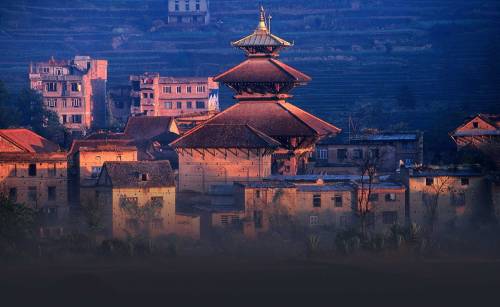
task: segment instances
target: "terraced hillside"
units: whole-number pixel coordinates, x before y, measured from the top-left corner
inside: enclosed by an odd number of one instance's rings
[[[410,128],[424,128],[429,131],[447,129],[458,123],[465,112],[500,112],[500,2],[496,0],[317,0],[300,1],[268,0],[264,3],[273,16],[272,31],[289,40],[295,40],[295,47],[282,54],[283,60],[299,68],[313,77],[313,81],[309,86],[296,90],[294,103],[344,127],[349,114],[356,114],[359,109],[367,110],[363,116],[382,127],[408,121]],[[19,88],[27,85],[26,76],[29,62],[43,60],[53,55],[58,58],[69,58],[77,54],[109,59],[110,86],[126,83],[129,75],[146,71],[156,71],[166,75],[213,75],[239,62],[242,58],[241,52],[232,49],[228,42],[247,34],[256,24],[258,2],[243,0],[211,0],[212,24],[206,27],[183,29],[165,26],[166,0],[141,1],[137,0],[3,0],[0,5],[0,78],[5,80],[10,87]],[[417,111],[410,111],[394,106],[401,95],[411,96],[417,102]],[[230,93],[226,91],[221,104],[225,107],[232,103]],[[443,124],[443,115],[452,117]]]

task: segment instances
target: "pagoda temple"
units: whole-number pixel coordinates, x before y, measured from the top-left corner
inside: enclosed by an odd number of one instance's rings
[[[255,32],[231,44],[246,53],[246,60],[214,78],[215,82],[221,82],[236,92],[237,103],[199,126],[193,129],[171,144],[179,154],[179,185],[181,190],[192,190],[206,192],[209,186],[214,184],[258,180],[271,174],[295,175],[304,171],[307,161],[314,149],[316,142],[324,137],[338,134],[340,129],[287,102],[292,96],[289,92],[294,88],[307,83],[312,79],[298,70],[278,60],[279,53],[284,49],[294,45],[272,34],[266,22],[266,15],[262,7],[258,25]]]

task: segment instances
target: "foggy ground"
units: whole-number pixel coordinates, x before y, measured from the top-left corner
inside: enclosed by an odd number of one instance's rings
[[[51,306],[58,302],[68,306],[227,306],[449,306],[495,306],[492,300],[497,298],[497,290],[500,283],[500,262],[491,260],[466,259],[456,260],[407,260],[373,259],[307,260],[303,259],[277,260],[262,258],[247,259],[222,257],[194,258],[114,260],[109,259],[89,260],[77,265],[58,262],[41,264],[0,264],[0,296],[12,303],[2,306],[19,306],[24,305]]]

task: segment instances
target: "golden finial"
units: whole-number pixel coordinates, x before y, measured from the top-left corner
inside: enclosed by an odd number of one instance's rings
[[[257,30],[268,31],[266,23],[266,19],[264,7],[262,5],[260,8],[260,20],[258,25]]]

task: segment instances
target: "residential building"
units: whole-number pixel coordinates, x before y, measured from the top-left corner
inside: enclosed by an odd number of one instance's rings
[[[130,161],[138,161],[138,148],[131,144],[131,140],[127,138],[121,139],[91,139],[75,140],[72,145],[68,154],[68,158],[70,163],[71,174],[79,186],[93,187],[96,183],[99,175],[105,162]]]
[[[175,233],[176,223],[175,198],[175,181],[174,174],[168,161],[141,162],[130,161],[128,162],[106,162],[98,179],[96,190],[96,197],[97,201],[103,209],[103,214],[105,230],[105,234],[110,237],[123,239],[129,236],[142,235],[148,235],[155,236]]]
[[[455,169],[439,167],[429,168],[403,170],[404,180],[409,192],[408,199],[408,203],[409,217],[411,221],[425,227],[430,227],[434,230],[448,230],[465,225],[475,217],[486,214],[490,203],[488,185],[485,176],[479,171],[472,169]]]
[[[130,76],[132,102],[131,111],[131,115],[164,116],[168,116],[175,117],[188,114],[196,114],[219,111],[219,94],[218,83],[214,82],[212,78],[185,78],[163,77],[156,73],[148,73],[138,76]]]
[[[131,89],[130,85],[123,85],[119,86],[115,86],[108,88],[107,118],[108,127],[124,127],[127,121],[131,114],[132,99],[131,94]]]
[[[375,182],[370,184],[366,181],[362,182],[358,180],[357,184],[357,196],[354,208],[356,208],[355,214],[359,222],[364,222],[360,219],[365,218],[364,224],[367,228],[377,233],[384,233],[389,231],[394,225],[398,225],[402,226],[407,225],[409,212],[407,212],[406,199],[406,188],[402,183],[388,182]]]
[[[277,60],[280,50],[292,46],[292,44],[270,33],[267,27],[265,13],[261,10],[260,22],[254,33],[234,43],[233,46],[244,50],[248,57],[244,62],[214,78],[214,81],[223,83],[235,91],[238,103],[218,114],[182,136],[170,145],[179,153],[179,189],[184,190],[207,191],[209,186],[223,182],[258,180],[270,174],[297,174],[305,171],[307,161],[314,149],[314,145],[320,138],[341,132],[338,128],[300,109],[285,100],[291,97],[288,92],[295,87],[306,83],[311,79],[297,70]]]
[[[410,166],[415,165],[421,165],[423,162],[423,134],[419,132],[376,132],[351,135],[345,132],[336,136],[324,139],[317,144],[315,154],[315,162],[309,171],[312,173],[323,174],[359,174],[367,164],[374,165],[379,173],[388,173],[395,172],[402,165]]]
[[[450,135],[457,145],[458,150],[469,149],[475,149],[480,151],[490,158],[496,164],[497,168],[500,167],[500,114],[479,114],[466,120],[463,124],[453,131]]]
[[[35,209],[42,215],[42,225],[40,229],[40,234],[45,236],[62,234],[67,226],[67,220],[69,208],[68,201],[68,170],[66,153],[61,151],[57,145],[27,129],[1,129],[0,134],[0,192],[16,203],[23,203]]]
[[[194,25],[199,24],[208,24],[210,20],[209,5],[209,0],[168,0],[168,24],[181,25],[190,24]]]
[[[74,59],[67,61],[58,61],[53,58],[46,62],[42,62],[31,64],[29,73],[30,85],[32,89],[38,91],[43,97],[44,103],[48,109],[56,112],[59,116],[61,123],[73,133],[78,135],[83,134],[90,128],[106,126],[106,102],[107,66],[108,64],[106,60],[101,60],[93,59],[87,56],[75,56]]]

